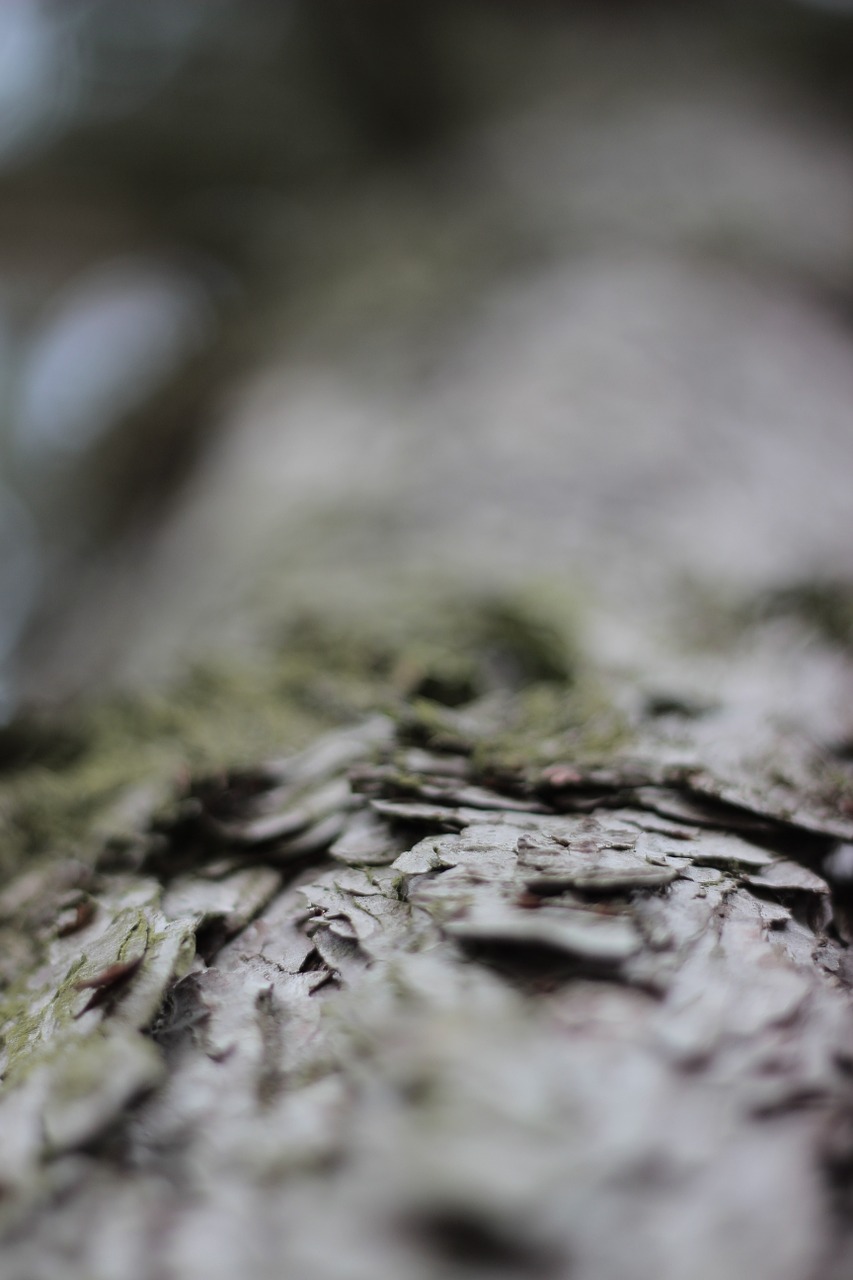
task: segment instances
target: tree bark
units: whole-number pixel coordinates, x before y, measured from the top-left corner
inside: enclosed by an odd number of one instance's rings
[[[0,1112],[4,1277],[158,1277],[536,1277],[809,1280],[850,1274],[849,1182],[853,1166],[850,918],[847,912],[853,821],[848,765],[735,696],[713,707],[644,690],[642,679],[609,673],[607,691],[624,729],[605,749],[589,739],[590,721],[523,749],[519,707],[571,701],[572,681],[495,689],[456,710],[413,697],[286,760],[188,782],[167,812],[145,812],[136,838],[108,841],[97,857],[48,856],[24,870],[4,891],[5,1077]]]
[[[240,245],[269,240],[269,367],[230,414],[230,443],[213,451],[197,493],[147,550],[106,548],[110,572],[81,584],[23,657],[25,692],[50,699],[132,673],[130,633],[142,671],[173,670],[264,596],[260,633],[278,635],[302,604],[341,625],[331,645],[288,639],[268,673],[218,684],[202,672],[180,697],[108,710],[95,728],[0,730],[0,985],[0,1274],[6,1280],[495,1280],[846,1280],[853,1272],[853,1029],[851,1023],[853,860],[853,593],[798,581],[815,571],[845,573],[850,532],[849,338],[838,303],[848,271],[851,187],[846,140],[814,120],[815,105],[687,19],[685,40],[624,15],[617,24],[545,31],[546,59],[497,29],[494,56],[466,55],[473,84],[540,81],[534,105],[428,161],[411,188],[382,172],[348,193],[336,182],[248,213]],[[513,603],[482,609],[475,594],[577,573],[604,616],[577,649]],[[382,67],[339,32],[366,117],[395,100],[392,142],[426,140],[417,59]],[[260,139],[252,112],[273,121],[262,167],[329,150],[337,110],[301,140],[251,93],[245,125],[228,137]],[[463,582],[463,605],[402,624],[401,580],[418,595],[425,571]],[[182,108],[168,139],[206,189],[207,159]],[[748,610],[698,607],[684,580],[754,598]],[[379,618],[360,656],[345,611],[348,591]],[[348,712],[348,724],[279,761],[251,743],[286,748]],[[137,157],[122,127],[115,139],[128,180]],[[103,250],[99,202],[79,214]],[[183,755],[241,769],[179,769]],[[43,280],[38,224],[31,275]],[[183,162],[160,176],[185,188]],[[234,253],[229,196],[222,236]]]

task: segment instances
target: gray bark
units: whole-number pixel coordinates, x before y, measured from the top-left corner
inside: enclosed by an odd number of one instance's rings
[[[29,767],[0,779],[0,902],[3,1085],[0,1094],[0,1274],[9,1280],[267,1280],[383,1280],[504,1276],[548,1280],[842,1280],[851,1274],[853,815],[850,589],[815,588],[814,575],[848,573],[851,373],[848,330],[836,301],[848,277],[853,178],[847,142],[783,82],[733,61],[689,21],[682,42],[620,16],[619,28],[547,34],[546,65],[510,32],[481,74],[498,85],[512,69],[539,88],[530,112],[487,123],[409,188],[385,173],[349,193],[269,200],[253,229],[272,261],[269,365],[244,387],[190,494],[146,549],[112,546],[63,609],[52,596],[40,646],[25,645],[23,690],[46,697],[176,670],[204,644],[238,650],[257,610],[265,637],[306,608],[344,633],[326,653],[276,656],[270,676],[222,688],[199,677],[187,708],[131,709],[124,733],[101,729],[107,770],[61,764],[81,743],[23,736]],[[471,601],[545,575],[590,597],[592,673],[522,618],[519,644]],[[384,711],[284,759],[176,782],[181,756],[237,759],[283,719],[282,750],[313,724],[372,705]],[[435,618],[400,623],[403,592],[454,572],[464,605],[438,626],[441,661],[434,667]],[[372,623],[373,655],[335,676],[350,641],[349,593]],[[107,506],[122,510],[153,440],[147,432]],[[746,611],[701,607],[699,585],[753,601]],[[80,222],[104,252],[96,206]],[[35,234],[31,274],[41,282],[45,255]],[[150,737],[164,738],[150,778]],[[603,111],[601,83],[620,87]]]
[[[6,1014],[0,1144],[3,1153],[2,1274],[11,1280],[50,1277],[420,1277],[507,1276],[703,1280],[721,1276],[790,1280],[847,1275],[853,1262],[849,1224],[853,1050],[848,902],[853,805],[808,736],[730,703],[707,709],[676,699],[640,700],[636,684],[611,681],[631,731],[596,761],[567,736],[524,763],[499,752],[523,694],[496,691],[456,712],[417,701],[320,740],[305,753],[246,773],[192,782],[166,814],[144,820],[136,838],[108,843],[96,863],[58,857],[26,870],[4,890]],[[566,698],[555,682],[539,691]]]

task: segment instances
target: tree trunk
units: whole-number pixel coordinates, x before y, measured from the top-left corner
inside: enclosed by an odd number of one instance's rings
[[[160,183],[180,241],[198,213],[198,241],[256,264],[269,300],[197,389],[204,398],[263,331],[266,366],[232,403],[180,512],[168,512],[146,551],[112,537],[140,496],[140,465],[177,478],[174,439],[186,430],[182,382],[170,413],[149,404],[144,439],[105,444],[103,520],[77,494],[70,518],[45,505],[53,546],[70,551],[81,528],[109,531],[102,561],[73,582],[67,600],[50,579],[38,639],[21,657],[24,694],[49,698],[154,671],[245,640],[258,594],[265,638],[303,607],[340,624],[290,627],[282,654],[238,677],[199,672],[172,696],[108,705],[63,725],[23,723],[0,729],[0,985],[0,1275],[7,1280],[846,1280],[853,1272],[853,965],[853,594],[803,577],[849,572],[852,371],[846,318],[853,184],[846,136],[814,95],[768,75],[764,45],[786,43],[771,22],[756,54],[692,14],[664,24],[641,15],[551,23],[529,39],[499,5],[497,23],[448,4],[448,68],[462,66],[471,103],[519,97],[404,180],[398,170],[291,191],[287,178],[347,146],[353,104],[303,109],[298,76],[255,94],[255,58],[234,62],[231,120],[217,83],[151,118],[168,149]],[[332,1],[301,7],[318,30],[330,22],[363,119],[381,115],[388,144],[427,139],[419,7],[371,3],[396,52],[386,65]],[[83,250],[43,253],[43,188],[8,215],[28,233],[9,260],[42,290],[52,260],[59,279],[132,236],[139,215],[75,195]],[[601,614],[571,643],[556,615],[501,596],[542,576],[577,580]],[[152,151],[121,126],[108,153],[148,208]],[[402,592],[428,575],[453,576],[465,599],[401,621]],[[687,579],[753,598],[746,610],[688,599]],[[219,148],[196,147],[214,112],[230,118]],[[346,599],[379,617],[355,637]]]
[[[542,657],[489,646],[491,690],[454,709],[413,695],[283,761],[187,782],[166,811],[145,799],[136,835],[36,860],[4,890],[5,1084],[0,1110],[4,1277],[206,1277],[578,1277],[586,1280],[825,1279],[850,1275],[849,1182],[853,1166],[850,924],[845,887],[853,874],[850,764],[815,748],[813,731],[774,722],[735,662],[723,698],[713,706],[612,671],[594,676],[577,663],[560,681]],[[842,658],[818,645],[811,660],[813,708],[820,670]],[[756,644],[767,679],[775,672],[771,630]],[[429,677],[429,690],[448,698],[448,684]]]

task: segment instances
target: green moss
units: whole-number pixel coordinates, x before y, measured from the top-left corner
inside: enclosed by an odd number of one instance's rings
[[[628,721],[607,696],[603,687],[592,673],[584,672],[570,688],[550,682],[536,684],[520,692],[506,703],[503,723],[496,731],[476,744],[474,755],[475,761],[483,773],[498,771],[527,772],[563,758],[582,764],[596,764],[606,760],[630,743],[631,733]]]
[[[679,606],[673,630],[687,643],[718,654],[739,643],[754,629],[776,620],[788,620],[799,625],[815,640],[849,650],[853,649],[853,582],[829,578],[816,578],[791,581],[747,597],[693,582],[684,583],[678,595]]]
[[[5,1067],[3,1078],[3,1086],[19,1083],[35,1065],[48,1060],[61,1046],[61,1038],[55,1034],[73,1021],[75,1007],[81,994],[75,984],[85,961],[84,955],[72,964],[61,985],[51,994],[49,986],[34,990],[19,987],[8,995],[0,1005],[0,1024],[4,1029],[4,1045]]]
[[[764,594],[753,604],[752,609],[757,618],[792,617],[804,623],[821,638],[833,644],[849,649],[853,648],[853,583],[825,579],[796,582]]]
[[[3,1050],[6,1065],[3,1074],[3,1084],[17,1082],[25,1072],[25,1064],[31,1053],[31,1046],[37,1042],[43,1007],[41,1001],[45,993],[43,989],[35,992],[17,992],[9,996],[0,1003],[0,1024],[3,1028]]]
[[[418,628],[416,641],[400,644],[400,654],[394,674],[399,688],[407,695],[424,697],[449,706],[457,706],[496,689],[519,689],[543,680],[571,684],[579,661],[573,602],[560,592],[542,585],[524,591],[444,602]]]
[[[98,853],[101,838],[108,833],[122,834],[140,823],[173,791],[186,772],[217,770],[296,750],[322,731],[359,713],[358,700],[344,685],[314,690],[311,681],[326,678],[321,658],[298,654],[236,669],[207,667],[195,669],[178,688],[157,695],[114,697],[95,706],[68,709],[56,722],[57,735],[73,730],[79,746],[73,756],[47,764],[41,756],[0,773],[0,875],[7,876],[25,861],[43,853],[75,855],[91,862]]]
[[[82,952],[75,957],[56,986],[48,984],[33,989],[25,979],[8,992],[0,1003],[0,1025],[4,1030],[4,1084],[17,1084],[36,1066],[47,1064],[65,1051],[75,1017],[79,1015],[81,1003],[80,978],[90,979],[108,965],[143,955],[143,966],[156,965],[161,944],[167,940],[167,933],[156,931],[145,908],[129,905],[117,913],[106,932],[96,940],[90,952]],[[183,976],[195,954],[194,938],[188,933],[169,969],[170,975]],[[79,1047],[81,1040],[74,1036],[74,1044]]]
[[[373,610],[332,620],[301,616],[279,631],[262,657],[242,664],[199,665],[176,687],[151,694],[110,697],[95,705],[68,707],[62,716],[17,725],[0,757],[0,876],[6,876],[32,857],[70,855],[94,862],[106,837],[132,837],[189,773],[246,766],[302,747],[323,731],[378,708],[389,709],[427,692],[414,713],[426,721],[439,708],[500,690],[523,692],[520,725],[508,728],[530,739],[563,723],[565,714],[546,707],[547,697],[533,693],[536,682],[551,681],[555,705],[563,706],[576,678],[579,664],[573,601],[553,589],[540,586],[521,593],[472,599],[427,591],[391,611]]]
[[[471,641],[493,682],[503,687],[523,687],[532,683],[548,681],[570,684],[574,678],[579,659],[573,625],[565,612],[558,607],[560,600],[543,589],[483,600],[477,608],[471,621]]]

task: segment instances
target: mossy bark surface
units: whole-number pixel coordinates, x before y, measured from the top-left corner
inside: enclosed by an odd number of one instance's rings
[[[828,708],[821,724],[783,721],[779,699],[742,696],[756,653],[769,676],[779,655],[764,614],[794,609],[789,599],[738,623],[712,699],[706,654],[683,652],[680,680],[665,688],[654,673],[597,666],[562,608],[505,598],[441,611],[382,646],[368,635],[292,641],[288,658],[238,677],[200,675],[163,704],[114,704],[60,730],[22,724],[8,740],[3,802],[9,872],[3,897],[2,1273],[11,1277],[371,1277],[762,1277],[789,1280],[848,1275],[853,1048],[850,892],[853,809],[849,757]],[[846,670],[846,650],[836,635],[809,641],[816,718],[821,670]]]
[[[653,21],[646,6],[548,6],[487,6],[437,5],[439,60],[471,105],[440,149],[348,178],[322,168],[352,134],[352,112],[299,88],[314,63],[298,54],[329,31],[361,80],[360,113],[420,98],[420,54],[398,61],[401,25],[436,21],[429,6],[369,5],[395,56],[377,65],[339,5],[307,4],[279,87],[294,105],[283,120],[252,61],[227,59],[238,77],[173,93],[129,134],[124,116],[102,141],[142,204],[105,186],[30,178],[4,214],[14,278],[28,276],[34,302],[115,253],[196,245],[232,263],[248,291],[224,298],[215,342],[55,482],[49,459],[32,473],[34,514],[58,553],[18,648],[14,695],[49,706],[87,690],[87,706],[18,720],[0,730],[0,1271],[4,1280],[497,1280],[849,1280],[853,1173],[853,648],[849,306],[853,180],[848,133],[821,91],[771,63],[785,36],[775,16],[748,38],[698,11]],[[209,102],[236,106],[226,138],[210,130]],[[416,139],[417,112],[394,111],[396,142]]]

